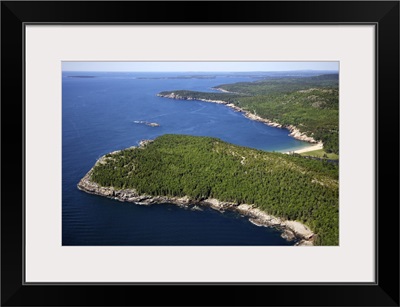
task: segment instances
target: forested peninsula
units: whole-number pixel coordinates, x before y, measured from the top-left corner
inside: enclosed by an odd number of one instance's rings
[[[322,161],[258,150],[226,143],[217,138],[180,135],[163,135],[152,141],[141,142],[141,146],[114,152],[101,157],[94,166],[82,179],[78,184],[78,188],[84,191],[120,200],[146,204],[157,203],[172,203],[185,206],[196,204],[209,206],[219,210],[235,210],[247,216],[257,225],[274,226],[282,229],[285,237],[289,239],[296,237],[301,245],[338,245],[338,166]]]
[[[218,85],[213,88],[222,92],[203,92],[182,90],[164,91],[156,94],[161,97],[183,100],[197,100],[224,104],[239,112],[243,112],[246,117],[263,122],[271,126],[288,129],[292,137],[312,143],[322,142],[325,152],[339,154],[339,105],[338,74],[327,74],[313,77],[288,77],[272,78],[260,81]]]

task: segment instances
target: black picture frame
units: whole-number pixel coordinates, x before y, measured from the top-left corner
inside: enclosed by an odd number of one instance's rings
[[[1,306],[173,306],[215,305],[236,306],[399,306],[399,52],[399,1],[352,1],[342,2],[320,1],[303,1],[209,2],[104,1],[2,1],[1,7],[1,196]],[[28,23],[59,24],[99,24],[106,23],[121,23],[210,24],[375,24],[376,34],[376,223],[377,228],[376,271],[376,282],[365,284],[342,283],[334,284],[265,284],[261,283],[249,284],[234,283],[230,284],[193,283],[183,284],[25,284],[23,274],[24,180],[24,25]]]

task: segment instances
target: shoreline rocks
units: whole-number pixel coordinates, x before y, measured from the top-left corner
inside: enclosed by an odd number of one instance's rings
[[[232,103],[220,100],[215,100],[196,98],[181,96],[172,92],[166,95],[157,94],[157,96],[171,99],[182,100],[194,100],[222,104],[233,109],[237,112],[243,113],[245,117],[251,120],[258,121],[263,123],[269,126],[277,128],[286,129],[290,131],[288,135],[298,140],[303,141],[314,144],[320,143],[320,142],[302,132],[296,127],[292,125],[283,125],[261,117],[237,106]],[[214,88],[218,90],[223,90],[218,88]]]
[[[191,199],[187,196],[179,197],[155,196],[137,193],[136,189],[116,189],[112,187],[103,187],[99,185],[91,180],[91,175],[95,166],[100,163],[105,163],[105,156],[102,156],[82,179],[76,184],[78,189],[85,192],[118,200],[124,202],[132,202],[141,205],[148,205],[160,203],[165,203],[177,205],[183,207],[193,206],[194,210],[199,210],[201,206],[205,206],[221,212],[228,210],[237,212],[249,218],[249,221],[257,226],[266,227],[274,227],[282,231],[281,237],[289,241],[297,240],[296,246],[313,246],[314,233],[306,226],[296,221],[285,220],[268,214],[252,205],[246,204],[239,204],[221,201],[217,199],[211,199],[195,200]],[[119,152],[117,151],[110,154]]]

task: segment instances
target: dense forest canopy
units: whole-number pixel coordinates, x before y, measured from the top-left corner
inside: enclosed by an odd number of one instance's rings
[[[98,163],[93,169],[91,179],[101,185],[121,189],[131,188],[142,194],[170,196],[187,196],[197,200],[212,198],[230,202],[253,204],[270,214],[284,218],[303,222],[318,234],[316,244],[323,245],[338,245],[338,166],[323,161],[247,148],[227,143],[216,138],[179,135],[163,135],[141,148],[132,148],[106,155],[105,163]]]
[[[307,89],[310,88],[338,88],[338,74],[328,74],[309,77],[289,77],[285,76],[277,78],[274,78],[252,82],[242,82],[230,84],[225,84],[214,87],[219,88],[232,92],[236,92],[253,96],[267,95],[275,93],[284,93]]]
[[[215,87],[226,91],[221,93],[189,91],[185,90],[165,91],[158,94],[162,96],[167,96],[173,93],[181,99],[200,99],[222,101],[233,104],[242,109],[253,113],[261,117],[286,126],[294,125],[303,133],[324,143],[324,150],[329,153],[339,154],[339,103],[338,74],[329,74],[320,76],[306,77],[283,77],[253,82],[244,82],[220,85]]]

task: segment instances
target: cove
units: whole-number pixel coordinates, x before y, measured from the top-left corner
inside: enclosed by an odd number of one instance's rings
[[[252,224],[245,218],[236,213],[220,213],[210,209],[198,210],[184,209],[171,205],[164,204],[145,206],[125,203],[84,193],[76,188],[76,184],[91,167],[99,157],[110,152],[137,145],[142,139],[153,139],[166,133],[217,137],[230,143],[269,151],[286,151],[307,146],[307,144],[289,137],[286,129],[273,128],[262,123],[250,120],[226,106],[197,101],[182,101],[165,99],[155,96],[159,91],[182,89],[202,91],[212,91],[211,87],[219,84],[253,80],[251,76],[231,76],[216,74],[211,78],[179,78],[179,73],[143,73],[63,72],[62,95],[62,245],[294,245],[280,237],[281,233],[273,228],[259,227]],[[157,123],[158,127],[142,123]]]

